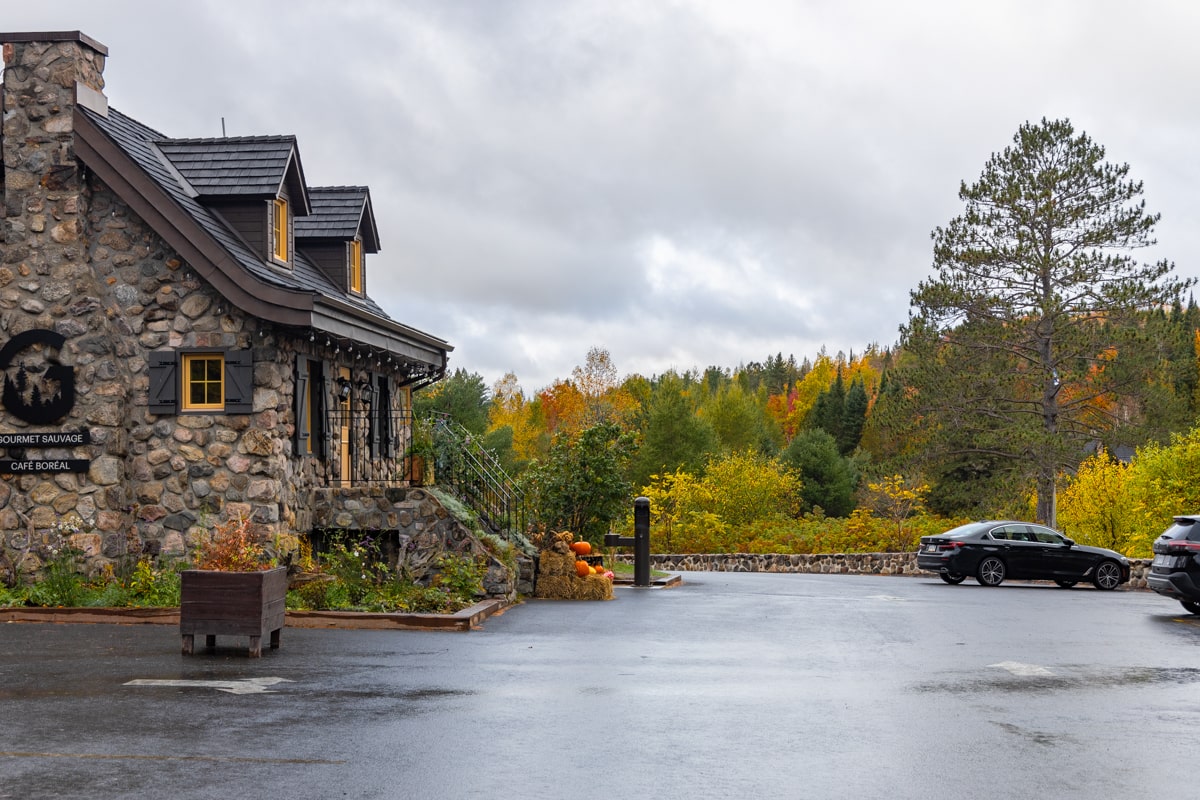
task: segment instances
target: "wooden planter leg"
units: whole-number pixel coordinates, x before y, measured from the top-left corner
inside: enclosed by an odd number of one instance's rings
[[[262,639],[261,635],[251,635],[249,638],[249,657],[254,658],[261,657],[262,653]]]
[[[190,634],[184,634],[182,637],[182,655],[192,655],[194,650],[194,635]]]
[[[280,647],[281,629],[274,629],[270,635],[270,649],[277,649]]]
[[[205,636],[205,641],[206,649],[210,651],[214,650],[216,646],[216,634],[210,634]]]

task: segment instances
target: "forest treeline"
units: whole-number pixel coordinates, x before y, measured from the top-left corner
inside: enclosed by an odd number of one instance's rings
[[[537,519],[600,538],[608,528],[628,527],[627,506],[634,495],[652,498],[654,547],[661,552],[863,552],[913,549],[918,538],[970,519],[1004,517],[1032,519],[1036,489],[1031,475],[992,469],[985,457],[934,462],[920,445],[923,434],[896,378],[914,358],[899,348],[871,346],[858,353],[797,357],[780,353],[737,366],[621,377],[607,350],[594,347],[570,376],[528,395],[512,373],[489,387],[480,375],[459,369],[414,398],[415,415],[445,414],[474,434],[533,497]],[[1200,509],[1200,429],[1193,429],[1200,400],[1200,309],[1193,301],[1144,314],[1138,334],[1155,342],[1154,378],[1141,387],[1141,402],[1117,415],[1128,422],[1097,434],[1078,470],[1059,475],[1058,527],[1079,540],[1142,556],[1173,514]],[[548,495],[557,496],[558,507],[545,507]]]
[[[1022,124],[1009,147],[989,158],[977,182],[959,187],[964,212],[933,231],[932,275],[911,291],[909,315],[894,346],[797,359],[781,353],[736,367],[621,377],[607,350],[595,346],[572,373],[529,397],[511,373],[489,388],[478,375],[458,370],[413,400],[416,413],[446,413],[483,440],[525,489],[539,524],[578,531],[594,541],[622,519],[634,494],[651,497],[654,548],[673,552],[911,550],[917,537],[970,518],[1036,519],[1077,539],[1141,556],[1174,514],[1200,511],[1196,460],[1200,313],[1189,291],[1196,281],[1176,278],[1171,261],[1139,262],[1132,253],[1151,244],[1159,215],[1146,210],[1141,182],[1129,179],[1129,166],[1107,162],[1103,148],[1063,119]]]

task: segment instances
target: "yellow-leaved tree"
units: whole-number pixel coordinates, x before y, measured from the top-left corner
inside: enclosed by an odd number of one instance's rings
[[[1173,435],[1169,445],[1150,444],[1138,449],[1128,472],[1128,489],[1131,499],[1130,519],[1131,539],[1128,554],[1135,557],[1146,557],[1150,555],[1153,541],[1168,526],[1175,515],[1200,513],[1200,428],[1196,428],[1185,434]]]
[[[515,374],[509,372],[493,385],[491,402],[489,410],[489,432],[508,427],[512,433],[512,449],[516,458],[523,461],[530,461],[545,454],[548,448],[549,438],[544,429],[536,420],[533,407],[526,399]]]
[[[925,514],[924,500],[929,491],[929,486],[908,480],[899,474],[882,477],[878,482],[868,482],[862,505],[876,516],[888,521],[891,533],[884,543],[887,550],[893,552],[901,552],[915,549],[919,535],[907,530],[910,518]]]
[[[665,475],[656,475],[642,493],[651,500],[652,547],[656,552],[703,553],[748,549],[753,525],[764,520],[785,520],[797,517],[800,509],[800,478],[776,459],[759,456],[749,452],[738,452],[711,459],[701,478],[681,470]]]
[[[1102,450],[1081,463],[1075,475],[1070,478],[1057,497],[1057,520],[1063,532],[1080,543],[1108,548],[1131,556],[1138,537],[1133,503],[1128,486],[1129,468]]]

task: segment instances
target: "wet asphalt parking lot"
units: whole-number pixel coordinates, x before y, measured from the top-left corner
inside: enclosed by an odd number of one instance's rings
[[[0,798],[636,798],[1104,798],[1194,795],[1190,765],[1200,743],[1200,620],[1152,593],[1009,583],[994,589],[927,578],[706,573],[685,573],[682,585],[667,589],[618,588],[615,602],[532,601],[509,609],[470,633],[285,629],[281,648],[251,661],[236,639],[221,637],[216,653],[180,656],[178,630],[166,625],[0,624]]]

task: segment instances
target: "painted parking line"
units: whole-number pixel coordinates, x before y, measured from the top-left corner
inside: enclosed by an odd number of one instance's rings
[[[1055,674],[1051,670],[1039,665],[1023,663],[1019,662],[1007,661],[987,666],[1003,669],[1015,676],[1024,677],[1039,677],[1052,676]]]
[[[263,677],[228,681],[212,680],[152,679],[135,679],[123,684],[127,686],[160,687],[182,687],[211,688],[220,691],[235,694],[251,694],[274,693],[276,691],[266,688],[292,680],[276,677]]]

